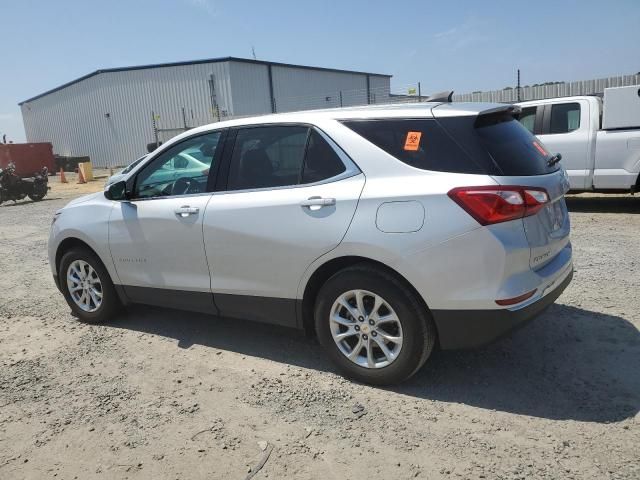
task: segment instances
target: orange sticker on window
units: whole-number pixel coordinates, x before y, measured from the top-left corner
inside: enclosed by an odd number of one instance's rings
[[[407,133],[406,140],[404,146],[404,150],[411,151],[418,151],[422,133],[423,132],[413,132],[411,131]]]

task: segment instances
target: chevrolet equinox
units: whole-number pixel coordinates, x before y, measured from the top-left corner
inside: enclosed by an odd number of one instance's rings
[[[107,321],[123,306],[136,303],[194,311],[315,331],[328,355],[346,375],[363,382],[385,384],[403,381],[420,369],[434,349],[472,348],[489,342],[534,317],[559,296],[571,280],[573,271],[569,219],[564,197],[568,187],[566,172],[541,142],[517,121],[518,108],[510,105],[433,102],[279,114],[221,122],[187,131],[167,142],[101,192],[76,199],[55,214],[49,238],[49,260],[57,286],[79,320],[92,323]]]

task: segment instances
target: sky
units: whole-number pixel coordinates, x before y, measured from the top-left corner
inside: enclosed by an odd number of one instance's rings
[[[552,81],[569,81],[640,72],[638,42],[640,27],[640,0],[477,1],[473,0],[333,1],[241,0],[0,0],[0,133],[17,142],[25,140],[19,102],[98,69],[103,68],[231,56],[251,58],[254,47],[257,59],[289,63],[392,74],[393,93],[406,93],[407,87],[420,81],[423,93],[453,89],[459,93],[515,86],[517,68],[521,69],[522,85]]]

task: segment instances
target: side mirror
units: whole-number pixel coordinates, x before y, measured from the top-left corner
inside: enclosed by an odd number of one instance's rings
[[[126,181],[122,180],[109,185],[104,194],[107,199],[112,200],[119,201],[126,200]]]

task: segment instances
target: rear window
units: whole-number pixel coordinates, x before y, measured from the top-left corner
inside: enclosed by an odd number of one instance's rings
[[[509,114],[502,114],[479,116],[475,122],[475,127],[473,131],[483,148],[477,148],[486,152],[504,175],[511,176],[525,176],[540,175],[555,172],[560,168],[558,163],[548,167],[548,161],[551,156],[540,140]],[[469,139],[471,145],[474,139]]]
[[[508,111],[494,114],[475,116],[446,117],[437,119],[407,119],[357,120],[343,121],[344,124],[369,141],[404,163],[425,170],[459,173],[482,174],[501,176],[526,176],[546,174],[558,170],[559,165],[548,166],[549,153],[541,142],[515,119]]]

